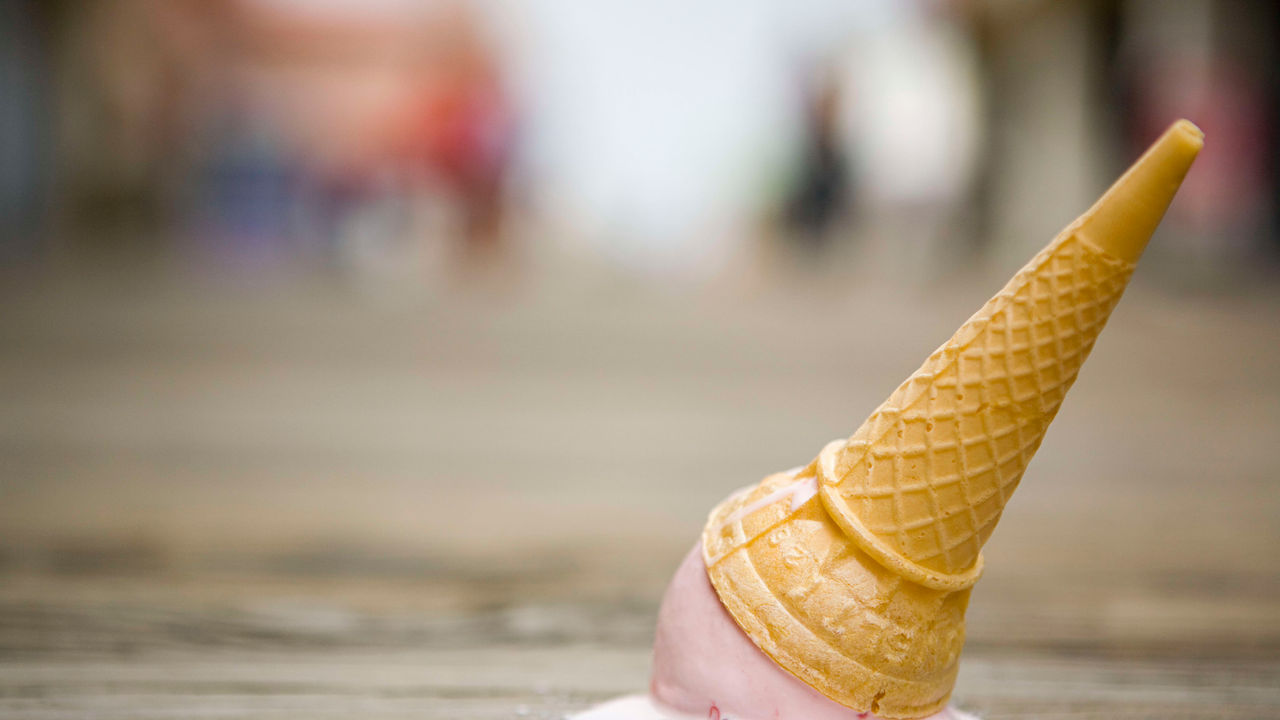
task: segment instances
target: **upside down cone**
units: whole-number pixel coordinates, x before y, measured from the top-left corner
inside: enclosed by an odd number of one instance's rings
[[[1177,189],[1204,141],[1199,129],[1186,120],[1175,123],[1085,214],[1061,232],[882,403],[849,439],[828,444],[807,467],[770,476],[713,509],[701,538],[701,557],[693,554],[679,570],[662,604],[655,647],[652,700],[630,698],[626,716],[604,708],[583,718],[707,716],[749,720],[845,720],[873,714],[886,718],[923,718],[944,711],[955,681],[970,590],[981,573],[983,548]]]

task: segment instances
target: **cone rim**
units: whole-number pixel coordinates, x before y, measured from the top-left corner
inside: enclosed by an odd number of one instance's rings
[[[912,582],[934,590],[956,591],[971,587],[980,579],[985,565],[984,555],[979,551],[973,563],[965,570],[955,573],[949,573],[928,568],[902,555],[865,527],[857,513],[844,512],[846,505],[838,493],[838,485],[834,480],[836,455],[847,446],[845,441],[834,441],[826,446],[820,454],[818,461],[819,486],[818,493],[825,510],[853,542],[885,568]]]

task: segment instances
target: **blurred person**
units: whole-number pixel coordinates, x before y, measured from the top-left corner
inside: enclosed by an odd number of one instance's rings
[[[462,238],[468,259],[480,259],[498,252],[503,218],[502,188],[510,164],[514,133],[514,113],[506,94],[496,56],[490,48],[473,13],[463,3],[451,3],[428,26],[421,49],[415,54],[413,88],[399,112],[400,129],[394,141],[399,161],[451,196],[461,210]]]
[[[784,219],[792,237],[807,250],[820,253],[830,244],[838,223],[849,211],[853,189],[853,179],[838,126],[841,97],[840,84],[830,72],[825,72],[809,93],[800,170],[786,203]]]
[[[27,0],[17,0],[0,5],[0,262],[29,255],[36,248],[45,218],[49,179],[48,169],[52,146],[49,129],[52,109],[47,86],[52,69],[49,26],[60,8],[56,3],[43,4]]]
[[[311,256],[340,257],[347,241],[347,219],[380,195],[375,179],[387,158],[376,151],[378,134],[387,106],[387,75],[394,81],[396,40],[401,32],[377,11],[328,3],[316,6],[271,0],[232,0],[220,3],[189,4],[167,11],[169,35],[204,40],[187,43],[192,71],[191,174],[190,232],[208,252],[243,268],[245,264],[292,265]]]
[[[805,97],[801,138],[801,171],[785,197],[783,224],[808,250],[819,251],[833,261],[832,253],[853,250],[850,259],[869,274],[909,282],[922,282],[974,248],[967,225],[967,207],[975,190],[985,115],[975,41],[964,22],[963,9],[926,2],[896,3],[846,25],[845,31],[828,47],[826,68]],[[838,246],[837,235],[858,241]]]

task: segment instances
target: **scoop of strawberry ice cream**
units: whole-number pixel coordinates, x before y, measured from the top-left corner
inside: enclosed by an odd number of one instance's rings
[[[865,715],[835,703],[784,670],[755,646],[727,613],[709,581],[700,546],[695,546],[680,566],[666,592],[659,615],[654,648],[651,693],[660,704],[693,716],[759,720],[778,718],[803,718],[807,720],[854,720]]]
[[[650,697],[632,696],[619,699],[578,716],[574,720],[851,720],[876,720],[876,716],[837,704],[781,668],[753,644],[723,607],[707,577],[700,546],[695,546],[679,567],[664,596],[659,615],[654,646]],[[977,720],[971,716],[949,707],[926,720]]]
[[[622,697],[575,716],[570,720],[881,720],[870,713],[860,712],[835,703],[777,665],[744,634],[724,608],[709,581],[700,546],[696,545],[683,561],[667,589],[659,613],[654,647],[650,694]],[[972,716],[950,707],[923,720],[978,720]]]
[[[867,720],[875,716],[839,705],[783,669],[754,645],[724,608],[709,581],[700,546],[695,546],[680,566],[666,592],[659,615],[654,648],[651,693],[658,704],[695,717],[740,720]],[[960,720],[966,716],[948,708],[930,720]]]

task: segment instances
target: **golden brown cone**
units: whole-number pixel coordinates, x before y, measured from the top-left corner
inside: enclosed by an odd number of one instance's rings
[[[1192,123],[1181,121],[1173,125],[1088,212],[1062,232],[877,409],[836,456],[822,479],[822,498],[838,524],[875,557],[920,582],[948,583],[943,577],[975,573],[978,556],[1131,275],[1134,266],[1202,144],[1202,136]]]
[[[711,583],[730,614],[755,644],[784,668],[841,705],[889,718],[921,718],[944,708],[956,679],[970,589],[982,571],[981,549],[1128,280],[1139,257],[1203,141],[1195,126],[1180,120],[1085,214],[1061,233],[882,404],[849,440],[830,443],[807,468],[772,476],[714,508],[702,536],[703,551]]]

